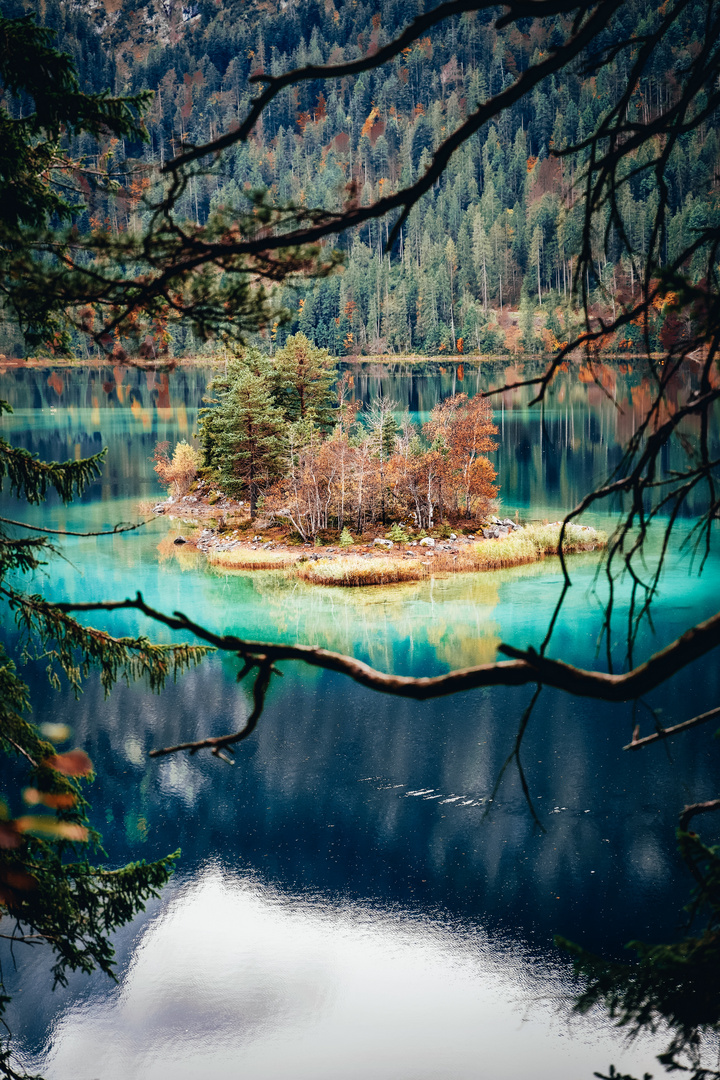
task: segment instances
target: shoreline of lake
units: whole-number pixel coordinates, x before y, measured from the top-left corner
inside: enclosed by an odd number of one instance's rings
[[[161,546],[167,556],[175,549],[197,552],[206,557],[208,565],[223,571],[252,572],[280,570],[290,577],[325,586],[364,587],[425,580],[436,575],[493,571],[540,561],[557,553],[562,522],[517,524],[495,520],[474,533],[441,535],[446,530],[434,530],[436,536],[405,534],[407,539],[392,539],[382,530],[373,538],[362,537],[350,544],[333,543],[318,545],[289,543],[287,528],[270,523],[249,523],[232,529],[232,521],[222,529],[203,527],[215,508],[202,505],[184,510],[199,520],[190,524],[186,516],[175,518],[172,503],[153,512],[168,514],[171,520],[183,521],[196,534],[168,538]],[[565,555],[598,550],[607,546],[607,535],[592,527],[570,523],[562,546]],[[219,513],[227,514],[233,511],[227,507]],[[252,528],[261,529],[249,537]]]
[[[69,357],[37,357],[19,358],[0,355],[0,372],[17,369],[126,367],[159,372],[185,368],[193,368],[222,366],[230,359],[230,355],[198,354],[193,356],[175,357],[159,357],[155,360],[139,359],[118,359],[111,356],[81,358]],[[405,365],[416,368],[434,365],[455,364],[483,365],[497,363],[551,362],[555,355],[551,353],[460,353],[427,355],[415,354],[376,354],[339,356],[334,358],[338,364],[377,364],[382,366]],[[626,364],[646,361],[649,354],[642,352],[624,352],[592,358],[594,362]],[[566,362],[585,363],[588,359],[586,353],[579,349],[566,357]],[[651,353],[649,358],[655,360],[663,359],[662,353]]]

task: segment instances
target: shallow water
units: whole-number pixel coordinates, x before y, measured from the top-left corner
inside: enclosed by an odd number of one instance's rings
[[[626,940],[674,933],[686,886],[678,877],[671,833],[682,803],[717,796],[717,764],[710,736],[701,729],[671,747],[630,756],[621,752],[635,722],[631,705],[613,708],[544,690],[524,743],[523,758],[543,834],[534,825],[512,770],[490,805],[494,784],[531,689],[483,691],[420,704],[378,696],[335,675],[285,663],[256,734],[242,746],[234,770],[209,757],[148,759],[149,748],[239,727],[249,707],[231,658],[211,658],[157,698],[138,686],[118,688],[106,703],[94,679],[79,702],[49,689],[40,669],[27,668],[39,719],[67,719],[99,770],[91,798],[111,861],[152,857],[182,847],[179,876],[159,901],[117,937],[120,983],[75,977],[68,990],[49,996],[46,961],[40,951],[24,960],[11,1019],[29,1062],[52,1078],[225,1076],[422,1078],[529,1077],[575,1080],[613,1063],[640,1074],[663,1044],[623,1048],[599,1016],[567,1024],[568,963],[551,945],[554,931],[616,953]],[[491,574],[459,576],[385,589],[322,589],[272,574],[221,574],[170,543],[178,527],[160,518],[138,532],[110,538],[69,539],[34,587],[57,599],[122,598],[140,588],[149,603],[250,638],[308,642],[354,654],[384,670],[425,676],[494,659],[499,641],[539,644],[560,584],[557,560]],[[161,375],[109,370],[7,372],[0,389],[17,410],[3,421],[3,434],[45,456],[66,458],[111,447],[103,479],[75,506],[22,507],[5,498],[5,513],[54,527],[98,528],[137,518],[137,501],[159,496],[150,459],[156,440],[190,433],[207,374],[196,370]],[[626,406],[622,415],[598,387],[563,376],[544,416],[527,408],[527,392],[508,395],[497,415],[500,445],[496,456],[504,508],[554,519],[607,470],[644,399],[642,381],[631,372],[615,372],[614,393]],[[701,580],[689,576],[689,560],[675,550],[641,652],[650,653],[717,608],[720,559],[714,551]],[[593,594],[597,557],[588,554],[572,560],[574,583],[553,640],[552,655],[587,666],[595,665],[601,599]],[[382,391],[422,413],[442,394],[471,386],[475,373],[455,370],[412,377],[365,368],[355,372],[358,395]],[[650,698],[668,724],[717,704],[718,666],[701,661]],[[166,641],[169,634],[131,614],[102,620],[113,631],[145,630]]]

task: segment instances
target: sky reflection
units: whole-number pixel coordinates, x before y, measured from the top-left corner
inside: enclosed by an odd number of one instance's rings
[[[148,1080],[246,1076],[258,1080],[323,1080],[373,1078],[380,1080],[464,1078],[577,1080],[610,1063],[641,1072],[653,1055],[648,1043],[627,1048],[605,1022],[568,1023],[565,1002],[567,971],[560,965],[553,967],[518,944],[493,941],[480,930],[397,910],[294,899],[245,876],[211,865],[175,892],[157,916],[148,922],[117,989],[68,1008],[53,1027],[49,1048],[38,1063],[53,1080],[112,1080],[133,1076]]]

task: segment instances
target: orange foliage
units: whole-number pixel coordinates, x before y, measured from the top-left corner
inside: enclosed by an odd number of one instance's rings
[[[470,517],[473,509],[480,514],[487,513],[490,502],[498,493],[493,483],[497,474],[485,455],[498,447],[491,436],[498,431],[493,423],[490,402],[479,395],[470,399],[463,393],[449,398],[434,407],[425,429],[434,446],[443,446],[447,449],[441,455],[440,477],[445,487],[445,498],[454,502],[457,509],[464,502],[466,517]]]
[[[379,114],[377,107],[373,106],[370,113],[366,119],[361,130],[361,137],[365,136],[369,136],[372,127]]]
[[[319,96],[314,115],[315,123],[318,123],[327,116],[326,101],[322,91]]]

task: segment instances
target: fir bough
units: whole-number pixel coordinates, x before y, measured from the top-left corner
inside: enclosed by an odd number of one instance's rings
[[[113,977],[112,933],[142,911],[148,899],[157,895],[171,874],[178,852],[151,863],[134,862],[115,870],[99,866],[87,856],[88,847],[102,856],[101,836],[91,828],[83,785],[93,772],[93,765],[82,749],[59,752],[32,722],[29,688],[18,675],[15,664],[0,641],[0,754],[8,759],[5,788],[0,799],[0,916],[5,916],[0,934],[21,946],[44,944],[53,952],[52,975],[55,984],[66,985],[68,972],[100,970]],[[106,695],[116,682],[144,680],[153,691],[159,691],[167,681],[198,662],[212,649],[184,644],[154,644],[144,635],[115,637],[103,630],[85,626],[41,595],[27,595],[18,587],[17,576],[37,570],[56,549],[47,538],[11,537],[0,522],[0,597],[20,628],[20,657],[44,657],[51,683],[57,687],[65,677],[77,696],[90,672],[97,671]],[[99,475],[105,451],[80,461],[46,462],[0,439],[0,491],[6,478],[12,492],[29,503],[40,503],[51,488],[67,503]],[[25,1075],[13,1061],[9,1029],[0,1040],[0,1074],[16,1080]],[[0,971],[0,1024],[10,999],[5,991]],[[5,403],[0,403],[0,414],[11,411]]]

